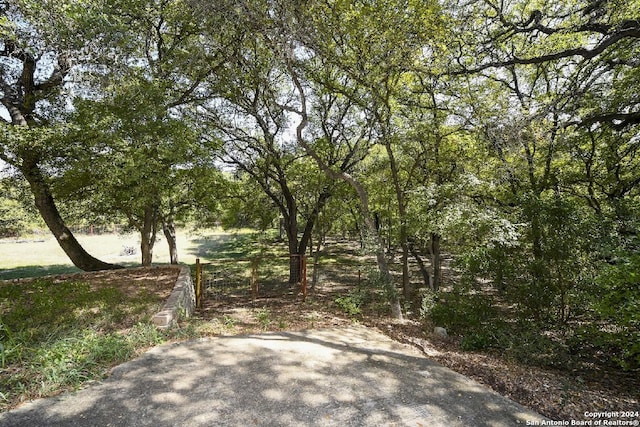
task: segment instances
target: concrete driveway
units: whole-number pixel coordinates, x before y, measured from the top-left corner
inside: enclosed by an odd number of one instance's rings
[[[214,338],[155,347],[140,358],[114,368],[113,375],[101,383],[68,395],[35,401],[0,415],[0,426],[154,426],[448,426],[504,426],[527,425],[527,421],[542,421],[543,417],[493,392],[473,381],[425,358],[415,349],[395,342],[378,332],[359,326],[344,328]]]

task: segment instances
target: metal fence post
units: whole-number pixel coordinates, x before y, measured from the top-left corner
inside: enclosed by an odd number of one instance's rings
[[[302,273],[302,277],[301,284],[303,296],[303,303],[306,299],[307,295],[307,268],[306,255],[302,254],[300,260]]]
[[[251,270],[252,268],[251,276],[251,289],[252,299],[254,300],[257,298],[258,294],[257,268],[258,264],[258,258],[252,258],[251,263]]]
[[[202,268],[199,257],[196,260],[195,283],[196,303],[196,307],[201,309],[202,301]]]

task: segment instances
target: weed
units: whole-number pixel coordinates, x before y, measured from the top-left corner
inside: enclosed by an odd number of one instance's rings
[[[315,328],[315,322],[319,320],[319,316],[317,312],[315,311],[314,311],[309,315],[307,316],[310,323],[310,328],[313,329]]]
[[[356,316],[361,314],[361,310],[360,308],[362,301],[358,298],[353,295],[348,295],[343,297],[339,297],[335,299],[335,303],[337,304],[340,309],[350,316]]]
[[[339,297],[334,300],[338,307],[348,315],[354,317],[361,315],[364,308],[373,309],[381,305],[384,305],[384,296],[380,294],[380,289],[376,288],[377,283],[368,280],[359,285],[354,289],[350,291],[347,295]]]
[[[236,323],[236,319],[235,319],[231,316],[225,314],[223,317],[223,322],[225,327],[231,329],[232,329],[235,327]]]
[[[7,346],[11,346],[13,342],[13,336],[9,327],[2,322],[2,318],[0,316],[0,367],[5,368],[6,364],[7,350]]]
[[[263,309],[258,310],[257,314],[256,312],[256,317],[258,321],[262,326],[263,329],[266,330],[271,322],[270,315],[271,317],[271,313],[270,310],[266,307],[261,308]]]

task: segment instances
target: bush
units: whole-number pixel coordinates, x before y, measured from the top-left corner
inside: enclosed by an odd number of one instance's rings
[[[596,281],[598,285],[589,300],[590,306],[597,318],[597,326],[584,327],[577,331],[572,345],[579,347],[585,347],[591,341],[596,348],[612,349],[606,352],[614,362],[624,369],[634,369],[640,367],[640,255],[632,255],[625,259],[620,260],[617,264],[604,267],[601,271]]]
[[[445,293],[440,292],[432,303],[433,295],[427,294],[423,300],[423,308],[426,314],[434,324],[446,327],[452,334],[460,336],[460,348],[465,351],[478,351],[489,350],[500,351],[502,355],[524,363],[546,366],[555,366],[566,362],[566,352],[562,343],[554,340],[533,322],[523,319],[510,319],[507,313],[502,312],[494,306],[492,298],[483,294]]]
[[[334,301],[344,312],[350,316],[356,316],[361,314],[364,309],[372,310],[380,313],[388,310],[388,303],[396,292],[395,288],[384,283],[377,271],[370,271],[365,280],[355,288],[349,291],[347,295],[336,298]]]
[[[350,291],[346,296],[337,297],[334,301],[342,311],[352,317],[360,315],[364,307],[372,303],[374,297],[371,291],[362,285]]]
[[[434,324],[445,327],[449,330],[455,333],[462,334],[470,330],[477,329],[483,325],[490,322],[497,317],[498,312],[493,306],[490,298],[480,294],[474,294],[468,295],[456,292],[446,294],[440,293],[437,302],[433,305],[428,314]],[[428,303],[423,300],[423,305],[428,305]]]

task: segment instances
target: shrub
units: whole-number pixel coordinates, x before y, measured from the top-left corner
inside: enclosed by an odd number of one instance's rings
[[[355,288],[348,292],[347,295],[336,298],[334,301],[340,309],[350,316],[356,316],[361,314],[364,309],[375,311],[379,313],[388,311],[388,303],[397,291],[392,285],[385,284],[380,275],[377,271],[371,271],[367,274],[367,278]]]
[[[465,294],[457,292],[453,292],[447,294],[441,293],[438,300],[429,311],[430,317],[434,324],[445,327],[449,330],[455,333],[462,334],[470,330],[477,329],[483,325],[490,322],[497,317],[497,311],[493,306],[490,298],[480,294]]]
[[[624,259],[620,259],[616,265],[608,265],[602,269],[596,281],[597,285],[589,300],[590,306],[596,317],[597,322],[588,327],[583,327],[578,330],[573,339],[572,344],[576,349],[591,345],[604,350],[613,362],[625,369],[634,369],[640,367],[640,255],[632,255]]]

